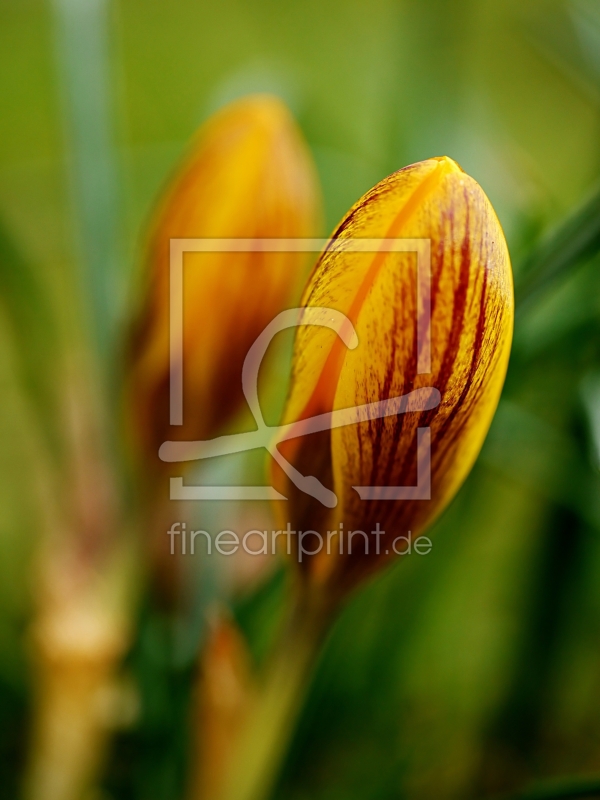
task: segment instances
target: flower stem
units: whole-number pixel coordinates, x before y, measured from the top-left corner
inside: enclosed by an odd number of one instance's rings
[[[277,779],[294,730],[296,720],[301,707],[315,660],[329,625],[331,614],[328,606],[304,595],[295,603],[267,671],[266,679],[246,728],[242,735],[234,766],[225,781],[224,800],[267,800]]]

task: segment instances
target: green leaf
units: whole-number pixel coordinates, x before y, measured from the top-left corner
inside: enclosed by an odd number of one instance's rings
[[[522,277],[516,287],[517,313],[522,314],[533,305],[535,300],[543,294],[545,290],[576,267],[600,251],[600,190],[597,190],[582,206],[559,227],[535,247],[518,272]]]
[[[53,456],[59,456],[61,439],[58,430],[58,402],[56,390],[59,343],[56,325],[50,305],[32,267],[20,253],[0,220],[0,306],[12,335],[18,376],[39,424],[43,438]]]

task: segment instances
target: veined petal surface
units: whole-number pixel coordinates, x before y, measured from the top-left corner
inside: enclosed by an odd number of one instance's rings
[[[334,332],[312,327],[299,329],[296,342],[292,385],[284,419],[289,423],[315,414],[376,402],[428,387],[439,391],[442,401],[433,409],[369,420],[286,442],[280,449],[301,472],[315,475],[337,494],[338,506],[327,512],[315,499],[303,497],[276,468],[277,487],[290,497],[288,515],[299,529],[335,529],[371,531],[378,524],[386,533],[376,554],[374,536],[368,548],[362,537],[353,537],[352,554],[322,550],[302,562],[303,573],[317,580],[333,582],[341,591],[350,587],[392,555],[390,539],[400,535],[415,537],[427,527],[456,493],[474,463],[495,412],[507,368],[513,325],[513,288],[509,256],[502,230],[492,207],[480,186],[448,158],[439,158],[412,165],[388,177],[365,195],[350,211],[331,238],[427,240],[430,248],[430,293],[418,292],[417,253],[409,252],[356,253],[327,250],[316,265],[304,295],[304,305],[329,306],[345,313],[357,332],[359,347],[349,351]],[[418,429],[430,429],[430,499],[362,500],[354,487],[416,486]],[[430,372],[420,370],[418,326],[431,332],[420,344],[430,347]],[[430,300],[430,326],[423,325]]]

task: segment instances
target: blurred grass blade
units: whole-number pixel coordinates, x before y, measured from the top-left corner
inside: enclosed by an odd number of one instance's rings
[[[549,286],[572,269],[595,254],[600,250],[600,188],[579,209],[548,237],[542,240],[517,272],[521,277],[516,286],[517,313],[522,314],[530,307],[535,299]]]
[[[119,284],[117,246],[118,241],[117,164],[112,140],[111,107],[109,81],[108,0],[54,0],[58,57],[60,62],[65,111],[70,148],[73,154],[71,169],[80,250],[83,263],[84,285],[91,314],[92,335],[102,357],[109,356],[118,317],[118,308],[122,293]]]
[[[600,374],[596,371],[585,376],[581,385],[581,392],[583,403],[587,418],[589,431],[589,437],[592,463],[596,470],[600,470]]]
[[[43,437],[53,456],[58,456],[61,442],[57,425],[57,401],[56,390],[59,343],[55,321],[51,310],[32,268],[19,252],[0,219],[0,288],[1,306],[12,334],[19,378],[39,421]]]

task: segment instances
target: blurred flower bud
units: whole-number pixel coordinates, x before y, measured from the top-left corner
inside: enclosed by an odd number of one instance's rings
[[[190,797],[196,800],[213,800],[222,796],[223,785],[231,769],[239,739],[250,716],[256,699],[257,689],[252,671],[252,662],[246,641],[234,622],[218,611],[210,620],[207,639],[200,655],[200,666],[194,719],[196,736],[196,758],[192,760],[193,765]]]
[[[301,287],[305,257],[302,253],[230,252],[189,252],[184,255],[183,286],[183,351],[172,354],[172,367],[183,371],[183,424],[169,428],[169,278],[170,240],[177,238],[253,239],[315,236],[319,202],[317,179],[312,160],[300,132],[284,105],[274,97],[258,95],[239,100],[218,111],[201,129],[189,153],[162,200],[152,225],[143,300],[131,343],[128,368],[130,418],[143,453],[155,459],[160,443],[171,438],[190,439],[212,437],[242,404],[241,371],[247,350],[268,322],[294,299],[294,291]]]
[[[449,158],[435,158],[406,167],[380,182],[350,210],[331,239],[425,240],[415,246],[430,263],[422,286],[416,252],[386,252],[381,241],[372,244],[371,252],[352,252],[331,244],[320,257],[301,300],[304,307],[325,307],[342,312],[356,332],[358,346],[345,333],[314,325],[297,328],[292,383],[283,422],[296,424],[298,436],[279,443],[279,451],[306,481],[310,475],[328,489],[322,502],[300,490],[279,464],[274,467],[275,486],[288,498],[287,517],[295,531],[317,531],[303,543],[296,537],[301,574],[307,579],[343,594],[384,561],[402,553],[448,504],[473,466],[495,413],[507,368],[513,329],[513,287],[509,255],[500,224],[483,190]],[[356,416],[338,427],[302,436],[308,418],[411,394],[409,400],[388,416]],[[390,499],[396,489],[385,487],[413,487]]]

